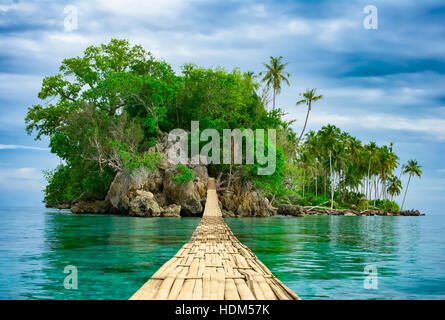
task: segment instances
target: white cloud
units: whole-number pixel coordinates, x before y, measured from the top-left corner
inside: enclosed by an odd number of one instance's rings
[[[410,118],[389,114],[380,113],[370,114],[347,114],[349,115],[330,113],[318,111],[312,113],[310,120],[312,126],[321,126],[329,124],[334,124],[342,127],[346,127],[374,129],[381,129],[414,132],[429,136],[441,141],[445,141],[445,119],[435,118]]]
[[[0,144],[0,150],[15,150],[19,149],[30,150],[49,151],[49,149],[47,148],[36,147],[30,146],[17,145],[5,144]]]
[[[376,88],[371,88],[349,87],[343,87],[341,88],[323,89],[323,94],[325,98],[334,99],[347,99],[348,101],[355,100],[359,101],[362,103],[378,102],[382,100],[386,93],[382,89]]]
[[[41,191],[44,186],[44,178],[42,173],[38,169],[34,168],[12,168],[10,169],[0,169],[0,189],[9,190],[7,191],[16,190],[22,190],[27,192],[31,191]]]
[[[307,34],[311,32],[311,29],[309,23],[301,19],[292,19],[288,24],[289,29],[292,33],[299,34]]]
[[[246,13],[255,15],[257,17],[263,17],[267,16],[267,12],[264,5],[255,5],[250,8],[250,10]]]
[[[29,75],[6,73],[0,73],[0,96],[4,98],[9,97],[19,97],[25,95],[32,95],[36,96],[42,82],[42,76]]]
[[[29,12],[35,10],[35,6],[31,3],[17,2],[11,0],[11,3],[9,4],[0,4],[0,11],[7,12],[11,10],[17,10]]]
[[[344,39],[345,35],[347,35],[347,31],[353,29],[358,29],[358,21],[362,22],[358,19],[344,18],[340,18],[338,19],[333,19],[319,20],[316,25],[317,33],[316,33],[319,40],[327,44],[331,44],[338,43],[339,39]]]
[[[37,169],[33,168],[14,168],[12,169],[0,169],[0,180],[9,179],[18,179],[35,180],[39,180],[43,177],[41,173]]]
[[[132,0],[98,0],[94,7],[116,15],[137,18],[150,19],[154,19],[157,21],[161,21],[167,19],[172,19],[178,17],[186,5],[186,1],[174,0],[167,1],[163,0],[152,0],[148,1]],[[90,0],[85,3],[90,3]]]

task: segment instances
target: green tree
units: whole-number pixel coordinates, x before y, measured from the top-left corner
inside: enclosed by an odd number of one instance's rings
[[[177,166],[177,170],[178,174],[175,176],[171,178],[171,180],[179,184],[183,184],[195,178],[195,172],[189,169],[189,168],[182,164],[180,164]]]
[[[403,166],[403,174],[409,174],[409,178],[407,184],[401,208],[401,212],[403,209],[405,202],[408,189],[410,182],[412,176],[416,176],[420,178],[422,173],[421,167],[416,160],[409,160],[406,165]]]
[[[312,103],[313,102],[317,101],[323,98],[323,96],[321,95],[316,95],[316,88],[312,88],[314,89],[307,89],[305,93],[300,93],[300,96],[303,96],[304,99],[298,101],[296,104],[297,105],[304,103],[307,105],[307,112],[304,125],[301,133],[298,139],[298,143],[300,142],[304,134],[307,124],[310,111],[311,111]]]
[[[173,126],[168,116],[169,110],[174,110],[177,94],[182,86],[182,80],[166,62],[157,60],[147,51],[140,46],[131,46],[127,40],[112,39],[109,43],[86,48],[82,56],[63,60],[58,73],[44,78],[38,96],[43,102],[29,108],[25,119],[28,134],[36,133],[36,139],[49,135],[51,151],[64,160],[66,166],[47,176],[49,184],[46,189],[46,203],[67,199],[100,198],[108,188],[115,173],[126,169],[122,151],[117,146],[124,146],[133,162],[149,164],[145,150],[156,141],[159,132]],[[84,183],[82,177],[94,177],[104,177],[100,182],[90,178]],[[65,188],[58,188],[57,185],[63,185],[65,181],[69,181]]]
[[[400,179],[396,176],[394,175],[392,175],[388,177],[387,182],[387,191],[390,196],[391,196],[391,200],[396,196],[397,196],[401,193],[402,187],[402,183]]]
[[[270,64],[264,63],[262,64],[266,67],[266,71],[260,73],[260,75],[264,75],[262,81],[265,82],[268,87],[272,87],[273,91],[273,110],[275,110],[276,102],[276,97],[281,91],[281,87],[283,82],[290,86],[288,78],[291,77],[289,73],[285,71],[285,67],[286,67],[288,63],[283,63],[282,61],[283,57],[281,56],[277,58],[270,56]]]

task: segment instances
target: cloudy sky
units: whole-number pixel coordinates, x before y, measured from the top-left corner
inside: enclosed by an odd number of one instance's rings
[[[206,67],[220,66],[258,72],[271,55],[285,57],[291,77],[291,87],[284,87],[277,104],[287,111],[289,119],[297,119],[295,130],[301,130],[305,111],[302,106],[295,106],[298,94],[306,88],[316,87],[326,98],[314,105],[309,124],[310,129],[317,129],[329,123],[335,124],[366,142],[371,140],[381,144],[393,142],[403,164],[413,157],[423,165],[422,180],[414,179],[408,194],[407,208],[418,208],[428,213],[440,213],[445,194],[445,43],[445,2],[426,0],[357,1],[353,0],[311,1],[252,1],[212,0],[207,1],[153,0],[43,1],[0,0],[0,206],[24,206],[41,205],[44,182],[42,170],[54,168],[59,160],[47,150],[47,140],[36,141],[25,133],[23,119],[28,107],[39,102],[36,96],[44,76],[56,73],[63,58],[80,55],[87,46],[107,42],[112,38],[127,38],[134,44],[141,44],[159,58],[163,58],[179,71],[182,63],[193,62]],[[378,10],[378,29],[364,29],[364,7],[374,5]],[[64,22],[69,14],[70,5],[77,9],[77,29],[71,30]]]

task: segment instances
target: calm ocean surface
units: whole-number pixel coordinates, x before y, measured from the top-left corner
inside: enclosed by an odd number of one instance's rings
[[[235,235],[263,261],[275,275],[304,299],[445,299],[445,216],[436,215],[421,217],[339,217],[313,216],[302,218],[288,218],[284,217],[260,218],[226,219]],[[41,208],[0,208],[0,299],[127,299],[165,262],[188,240],[199,222],[199,218],[138,218],[98,215],[73,215],[67,212]],[[78,271],[78,290],[68,290],[64,288],[64,268],[69,265],[76,266]],[[373,264],[378,271],[378,289],[364,289],[364,267]]]

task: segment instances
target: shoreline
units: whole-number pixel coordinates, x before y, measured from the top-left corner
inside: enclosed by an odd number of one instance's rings
[[[333,209],[322,207],[306,207],[295,205],[283,205],[279,207],[278,212],[279,215],[289,215],[299,217],[303,217],[307,215],[322,215],[345,216],[425,216],[425,214],[416,209],[400,211],[397,212],[380,210],[376,209],[369,209],[361,211],[360,210],[344,209]]]
[[[406,210],[398,212],[380,210],[376,209],[369,209],[361,211],[349,209],[332,209],[324,207],[311,207],[309,206],[305,207],[298,205],[282,205],[275,209],[276,213],[270,216],[256,215],[243,216],[235,214],[226,210],[222,210],[223,216],[225,218],[237,218],[260,217],[286,216],[297,217],[302,217],[314,215],[333,216],[425,216],[425,214],[416,209]],[[77,204],[61,204],[59,205],[47,205],[44,207],[48,208],[62,210],[68,210],[73,214],[92,214],[111,215],[135,217],[135,216],[112,209],[107,206],[104,207],[99,210],[92,210],[88,212],[84,210],[80,211],[72,210]],[[203,213],[195,215],[184,215],[172,216],[175,217],[201,217]],[[161,215],[157,217],[173,217],[170,215]],[[143,216],[145,219],[153,216]]]

